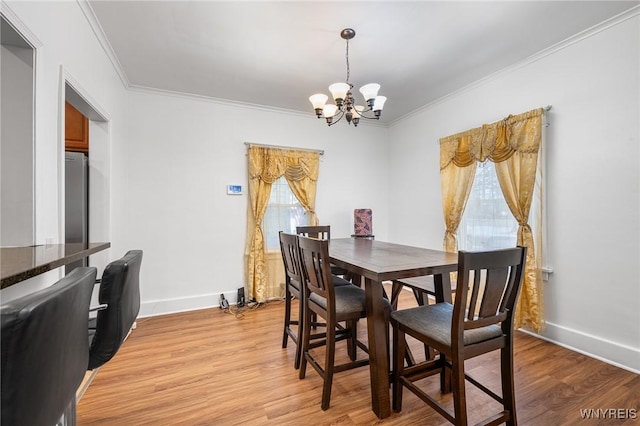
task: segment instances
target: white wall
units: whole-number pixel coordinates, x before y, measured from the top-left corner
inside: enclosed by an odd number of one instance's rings
[[[328,128],[310,115],[304,115],[126,90],[95,37],[77,2],[2,2],[2,8],[11,20],[17,20],[37,38],[36,72],[36,243],[61,241],[62,159],[61,114],[65,94],[60,73],[68,73],[111,119],[99,128],[104,145],[96,153],[108,190],[102,235],[111,236],[110,258],[120,257],[129,248],[145,249],[142,277],[143,316],[217,304],[217,293],[233,291],[242,285],[247,196],[226,196],[225,186],[230,183],[246,184],[245,142],[323,149],[317,206],[321,223],[331,223],[334,237],[351,235],[353,208],[373,208],[376,238],[440,248],[444,229],[441,213],[438,138],[537,107],[552,104],[547,155],[549,236],[548,264],[555,270],[546,286],[547,338],[640,371],[639,195],[639,19],[637,15],[508,70],[427,107],[388,129],[364,124],[357,129],[339,125]]]
[[[548,251],[545,263],[555,270],[545,286],[546,337],[579,350],[638,371],[640,367],[640,247],[639,243],[640,97],[639,17],[637,13],[550,50],[428,106],[411,117],[396,124],[390,129],[391,150],[390,169],[390,238],[395,241],[441,248],[444,232],[440,196],[439,159],[439,138],[548,104],[553,106],[548,115],[547,180]]]
[[[144,249],[144,266],[142,270],[142,316],[181,310],[217,306],[219,292],[234,302],[236,289],[245,285],[244,259],[248,194],[233,196],[225,194],[227,184],[242,184],[247,191],[246,142],[325,150],[321,159],[316,208],[320,221],[332,225],[332,237],[347,237],[352,233],[354,208],[371,207],[374,211],[376,233],[385,237],[387,218],[387,127],[361,125],[356,129],[343,123],[330,128],[311,114],[304,115],[147,92],[131,91],[128,96],[126,138],[113,144],[113,251],[122,253],[128,248]]]
[[[111,149],[111,137],[120,133],[124,121],[119,113],[126,91],[115,70],[102,49],[78,3],[69,1],[53,2],[2,1],[2,11],[8,21],[17,27],[36,48],[35,117],[35,244],[59,243],[64,241],[64,183],[64,143],[62,139],[64,132],[63,120],[65,92],[64,77],[69,76],[99,104],[101,110],[106,111],[116,124],[115,131],[101,137],[103,145],[92,152],[94,164],[107,164]],[[2,291],[1,296],[4,301],[49,285],[63,275],[63,267],[55,271],[36,277]],[[92,223],[93,230],[106,240],[110,240],[108,211],[100,224]],[[103,254],[113,259],[112,251],[108,250]],[[104,179],[109,180],[109,170],[104,170]],[[103,194],[107,200],[109,194]]]
[[[31,48],[3,44],[0,49],[1,100],[0,104],[1,118],[0,155],[0,178],[2,198],[0,205],[0,245],[5,246],[31,245],[34,241],[34,173],[33,108],[33,83],[34,79],[33,52]]]

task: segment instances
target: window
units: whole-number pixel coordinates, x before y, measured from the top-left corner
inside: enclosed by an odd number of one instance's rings
[[[518,224],[506,203],[498,181],[493,162],[488,161],[478,165],[470,195],[458,229],[458,250],[478,251],[514,247],[517,243]],[[540,246],[540,238],[543,245],[547,242],[543,210],[543,191],[544,183],[541,165],[545,162],[541,151],[537,169],[536,181],[530,213],[529,224],[531,226],[536,248],[536,257],[539,265],[545,265],[544,258],[545,248]],[[547,281],[548,273],[553,270],[547,266],[542,266],[543,279]]]
[[[289,233],[295,233],[297,226],[302,226],[309,225],[308,220],[309,220],[304,208],[292,192],[284,176],[273,182],[266,211],[263,219],[262,226],[267,250],[279,250],[279,231],[283,231]]]
[[[477,251],[514,247],[517,241],[518,224],[506,203],[499,184],[495,170],[494,162],[489,161],[478,164],[474,181],[461,222],[458,229],[458,248],[462,250]]]

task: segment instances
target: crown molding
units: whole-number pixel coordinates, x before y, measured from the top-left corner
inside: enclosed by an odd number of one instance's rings
[[[249,109],[257,110],[265,112],[277,113],[309,118],[316,120],[315,114],[296,110],[247,102],[194,94],[182,92],[137,85],[130,85],[128,88],[129,91],[188,100],[192,100],[227,106]],[[366,124],[381,127],[388,127],[387,124],[377,122],[371,123]]]
[[[129,88],[131,85],[129,80],[111,45],[108,40],[101,25],[100,24],[91,6],[87,0],[76,0],[79,6],[97,39],[107,56],[125,88]]]
[[[477,80],[424,105],[405,115],[393,121],[389,125],[392,127],[420,113],[457,96],[484,85],[518,69],[540,60],[550,55],[560,51],[576,43],[580,42],[636,16],[640,15],[640,5],[636,5],[621,13],[565,39],[526,58]]]

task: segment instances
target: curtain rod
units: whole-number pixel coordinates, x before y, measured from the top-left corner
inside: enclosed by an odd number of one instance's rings
[[[256,146],[272,148],[297,150],[311,152],[316,152],[320,154],[318,155],[324,155],[324,150],[320,150],[304,148],[301,148],[286,146],[275,145],[261,144],[249,142],[245,142],[243,143],[247,146],[252,146],[250,145]]]

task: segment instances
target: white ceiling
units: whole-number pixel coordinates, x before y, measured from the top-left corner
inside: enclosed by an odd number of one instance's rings
[[[520,61],[637,5],[638,1],[351,1],[328,2],[324,1],[124,1],[90,0],[90,4],[121,67],[120,71],[129,85],[313,113],[308,97],[318,92],[329,94],[327,86],[346,78],[345,41],[338,35],[343,28],[352,27],[358,35],[349,43],[351,82],[357,88],[372,81],[381,84],[380,94],[389,97],[381,121],[389,123],[453,91]]]

